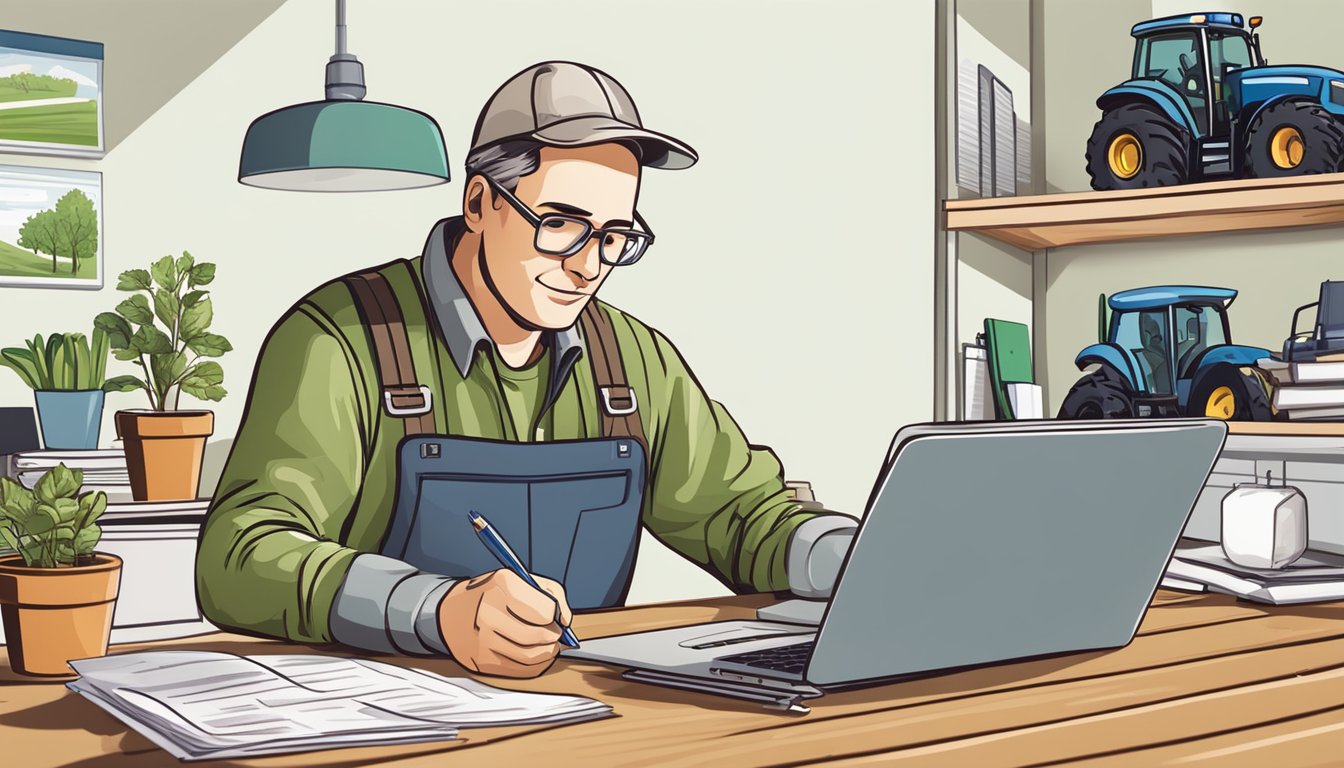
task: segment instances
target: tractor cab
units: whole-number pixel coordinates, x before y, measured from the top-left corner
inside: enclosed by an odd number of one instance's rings
[[[1146,395],[1181,398],[1182,383],[1188,385],[1196,362],[1206,350],[1230,344],[1230,331],[1225,311],[1237,294],[1231,289],[1181,289],[1167,288],[1126,291],[1110,297],[1108,304],[1113,313],[1110,320],[1109,342],[1118,348],[1139,374],[1135,378],[1136,391]]]
[[[1132,32],[1137,41],[1132,75],[1134,79],[1154,79],[1171,86],[1189,107],[1195,126],[1212,135],[1226,135],[1230,128],[1229,89],[1226,82],[1229,72],[1263,65],[1257,34],[1242,29],[1242,17],[1238,14],[1213,13],[1180,16],[1146,22],[1135,26]],[[1249,24],[1252,30],[1261,23],[1260,17],[1252,17]]]
[[[1192,415],[1226,419],[1269,419],[1270,411],[1263,384],[1244,368],[1271,354],[1265,349],[1233,345],[1226,311],[1238,294],[1232,289],[1183,286],[1161,286],[1123,291],[1099,302],[1099,342],[1081,350],[1075,361],[1080,369],[1092,368],[1066,396],[1060,414],[1064,418],[1153,417]]]

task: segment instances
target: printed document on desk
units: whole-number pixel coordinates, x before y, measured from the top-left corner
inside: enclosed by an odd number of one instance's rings
[[[247,657],[224,653],[189,651],[161,651],[121,654],[70,662],[81,677],[67,685],[181,760],[237,758],[308,751],[347,746],[384,745],[456,739],[458,728],[576,722],[609,716],[611,707],[586,697],[501,690],[467,678],[449,678],[426,671],[362,659],[312,655],[259,655]]]

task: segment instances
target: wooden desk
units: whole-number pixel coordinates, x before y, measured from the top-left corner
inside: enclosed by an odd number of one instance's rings
[[[1242,603],[1220,596],[1197,596],[1161,591],[1133,643],[1126,648],[998,666],[829,695],[814,701],[811,715],[793,716],[767,712],[754,703],[629,683],[612,669],[562,661],[536,681],[492,681],[521,689],[589,694],[613,705],[617,718],[560,727],[462,730],[460,741],[398,747],[356,748],[239,762],[259,766],[353,766],[376,765],[542,767],[566,765],[707,766],[891,763],[937,766],[978,766],[1048,764],[1083,760],[1096,765],[1156,765],[1192,758],[1221,758],[1239,766],[1339,765],[1344,744],[1344,603],[1278,608]],[[62,685],[21,679],[0,666],[0,750],[4,764],[18,768],[181,765],[167,754]],[[769,598],[752,596],[592,613],[576,618],[580,637],[748,616]],[[311,652],[310,648],[223,634],[113,649],[185,647],[246,653]],[[453,676],[461,669],[447,660],[400,660]]]

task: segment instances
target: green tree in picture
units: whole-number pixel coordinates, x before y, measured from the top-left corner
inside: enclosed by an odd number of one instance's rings
[[[57,257],[60,235],[60,230],[56,220],[56,212],[50,208],[29,216],[21,227],[17,244],[21,247],[32,250],[35,254],[42,253],[52,256],[52,273],[57,272]]]
[[[61,243],[72,261],[71,274],[78,273],[80,259],[93,257],[96,253],[98,244],[97,219],[92,200],[80,189],[73,189],[58,199],[55,209],[57,225],[62,237]]]
[[[97,253],[98,241],[98,229],[97,216],[91,199],[81,190],[73,189],[58,199],[54,209],[48,209],[29,216],[21,227],[17,244],[36,253],[43,253],[52,256],[52,273],[58,272],[58,257],[64,256],[71,260],[70,274],[78,273],[80,259],[93,257]]]

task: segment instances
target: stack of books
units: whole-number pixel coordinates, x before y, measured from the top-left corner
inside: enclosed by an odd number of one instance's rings
[[[1324,420],[1344,420],[1344,354],[1324,355],[1311,362],[1286,362],[1269,358],[1258,361],[1257,367],[1271,377],[1273,384],[1273,406],[1290,420],[1297,421]]]
[[[98,450],[44,450],[21,452],[11,456],[7,475],[31,490],[44,473],[62,463],[69,469],[82,471],[84,478],[80,491],[102,491],[106,493],[109,503],[133,501],[124,451],[120,449],[102,449]]]

